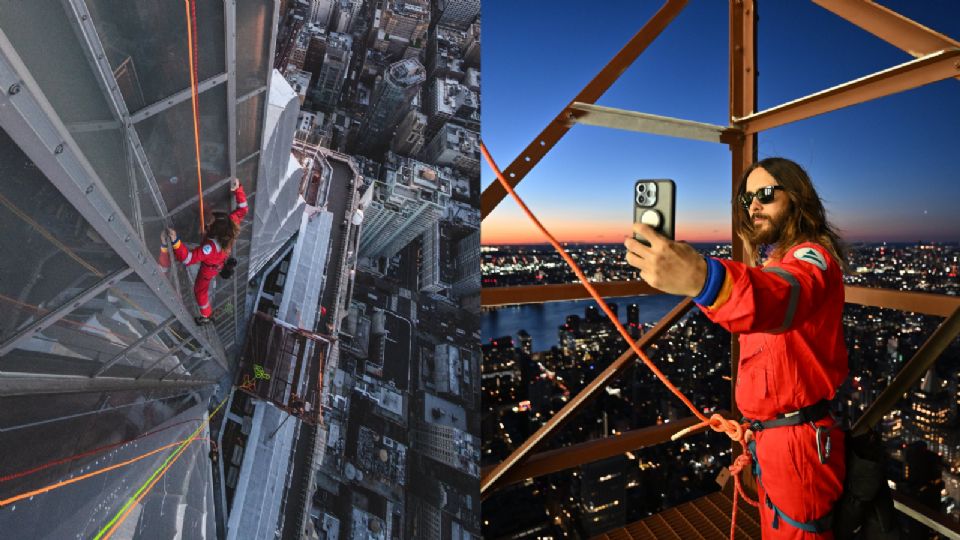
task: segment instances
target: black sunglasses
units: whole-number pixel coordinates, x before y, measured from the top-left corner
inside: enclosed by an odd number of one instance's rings
[[[768,204],[773,202],[775,190],[784,189],[782,186],[776,185],[762,187],[755,192],[745,192],[739,196],[741,204],[748,210],[754,197],[762,204]]]

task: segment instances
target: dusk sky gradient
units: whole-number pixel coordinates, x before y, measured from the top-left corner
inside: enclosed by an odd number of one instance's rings
[[[759,158],[779,155],[796,160],[807,169],[826,205],[829,217],[847,241],[960,241],[960,80],[951,79],[766,131],[759,136]],[[518,186],[518,192],[561,242],[621,242],[631,227],[631,187],[638,178],[672,178],[677,184],[677,238],[693,242],[730,241],[730,153],[726,145],[580,125],[574,126]],[[482,22],[482,138],[501,168],[505,168],[662,5],[662,1],[612,1],[594,4],[564,0],[553,2],[483,1]],[[602,105],[728,126],[728,2],[719,0],[693,0],[597,103]],[[809,2],[760,1],[758,31],[758,108],[762,110],[914,59],[906,53]],[[483,244],[545,242],[508,196],[482,224]],[[922,2],[885,1],[881,4],[956,40],[960,40],[960,2],[931,0]],[[490,169],[481,162],[483,187],[496,180]]]

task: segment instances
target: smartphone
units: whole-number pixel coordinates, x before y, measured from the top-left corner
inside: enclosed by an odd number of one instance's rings
[[[675,183],[671,180],[666,179],[662,180],[637,180],[634,189],[634,223],[644,223],[650,226],[671,240],[675,239]],[[636,239],[642,243],[649,246],[649,242],[641,236],[635,235]]]

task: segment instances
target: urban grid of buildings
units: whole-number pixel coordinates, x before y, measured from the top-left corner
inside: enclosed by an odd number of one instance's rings
[[[491,538],[562,537],[585,538],[616,528],[719,489],[715,479],[722,468],[730,464],[730,442],[724,435],[705,433],[501,488],[483,502],[484,536]],[[484,336],[482,374],[483,387],[482,466],[499,463],[628,347],[593,302],[584,309],[564,302],[569,312],[549,343],[534,343],[528,324],[502,336]],[[879,428],[889,456],[887,476],[902,491],[958,520],[960,516],[960,343],[955,340],[919,383],[887,414]],[[834,413],[853,420],[868,407],[941,322],[939,317],[847,304],[844,319],[851,375],[834,400]],[[676,324],[649,349],[650,358],[705,412],[730,408],[730,334],[695,309]],[[544,449],[557,448],[687,417],[689,413],[640,362],[629,368],[546,443]],[[857,244],[848,250],[851,273],[844,278],[849,284],[960,295],[960,246],[953,244]],[[483,246],[483,285],[496,286],[571,282],[576,280],[550,246]],[[622,245],[568,245],[569,251],[593,280],[637,279],[624,261]],[[641,309],[648,309],[644,299],[611,299],[612,306],[634,337],[653,324],[641,322]],[[729,258],[730,245],[701,245],[703,254]]]
[[[284,113],[294,119],[293,167],[304,170],[301,190],[307,203],[298,238],[287,247],[289,253],[272,259],[258,309],[291,324],[313,305],[314,332],[333,338],[323,357],[318,422],[301,421],[291,432],[290,451],[279,449],[274,434],[268,451],[290,460],[278,520],[269,517],[285,538],[353,539],[384,538],[480,539],[479,462],[480,455],[479,250],[479,0],[303,0],[282,2],[275,67],[294,97]],[[326,251],[330,253],[319,289],[319,301],[288,299],[290,284]],[[242,411],[232,429],[244,440],[244,423],[266,404],[255,397],[236,392],[232,410]],[[258,508],[232,503],[231,517],[257,513]],[[272,457],[253,467],[270,471]],[[342,283],[335,293],[329,288],[338,281]]]

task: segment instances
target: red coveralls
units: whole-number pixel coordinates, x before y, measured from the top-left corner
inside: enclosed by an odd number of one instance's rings
[[[791,248],[781,260],[769,262],[761,269],[730,260],[708,260],[709,273],[722,272],[722,281],[714,275],[715,283],[723,283],[715,294],[697,297],[698,304],[708,317],[731,332],[739,333],[740,356],[736,386],[736,402],[742,414],[749,419],[766,421],[831,398],[849,373],[842,323],[844,292],[841,269],[826,249],[816,243],[804,243]],[[815,429],[809,424],[768,428],[755,433],[756,455],[760,470],[759,493],[763,538],[833,538],[832,532],[816,533],[802,531],[781,516],[803,523],[818,519],[830,512],[842,493],[845,474],[844,433],[839,430],[830,430],[831,452],[826,464],[821,464],[818,455]],[[833,425],[829,415],[815,424]],[[777,517],[767,499],[782,514]]]
[[[174,254],[177,260],[186,265],[201,263],[195,282],[194,291],[200,314],[204,317],[208,317],[213,313],[208,294],[210,281],[219,273],[230,253],[222,248],[215,239],[205,237],[202,244],[190,250],[177,239],[173,244]],[[228,217],[238,225],[247,213],[248,209],[245,194],[241,184],[235,192],[237,207]]]

